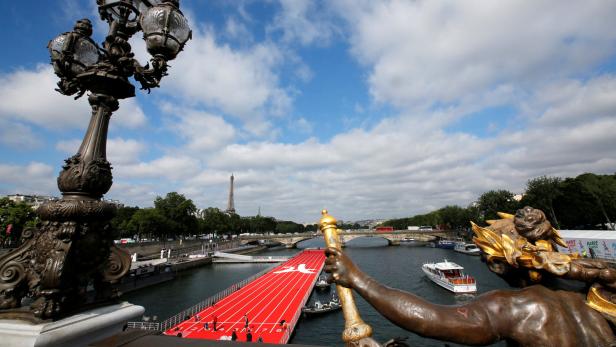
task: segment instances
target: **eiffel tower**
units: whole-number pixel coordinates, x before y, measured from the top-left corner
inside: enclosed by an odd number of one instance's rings
[[[234,178],[233,173],[230,177],[230,184],[228,202],[227,209],[224,211],[229,214],[235,214],[236,212],[234,206]]]

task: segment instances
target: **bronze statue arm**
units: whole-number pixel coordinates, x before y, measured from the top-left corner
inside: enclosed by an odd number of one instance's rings
[[[499,340],[499,335],[496,330],[491,324],[486,309],[480,301],[474,301],[468,304],[459,306],[446,306],[432,304],[410,293],[384,286],[359,270],[353,262],[342,252],[329,247],[326,251],[327,257],[325,271],[332,274],[332,278],[336,283],[355,290],[384,316],[393,323],[405,329],[426,337],[466,344],[487,344]]]

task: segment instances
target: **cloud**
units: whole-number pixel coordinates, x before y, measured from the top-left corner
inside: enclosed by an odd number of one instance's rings
[[[63,129],[86,129],[91,111],[86,97],[75,100],[71,97],[62,95],[54,90],[58,80],[50,66],[40,64],[33,70],[19,69],[10,73],[0,74],[0,118],[23,122],[30,124],[57,131]],[[121,109],[114,114],[114,118],[123,120],[115,123],[122,127],[133,128],[145,125],[145,115],[134,99],[121,100]]]
[[[192,177],[198,173],[200,165],[198,160],[185,155],[167,155],[148,162],[143,162],[127,165],[122,165],[115,168],[114,172],[114,176],[120,179],[135,179],[133,178],[148,179],[155,178],[176,181]]]
[[[535,92],[524,106],[522,124],[508,123],[488,137],[482,138],[462,132],[445,132],[419,117],[400,116],[382,120],[371,130],[354,129],[337,135],[326,143],[313,139],[297,144],[260,142],[230,145],[207,161],[208,168],[217,172],[234,172],[239,186],[236,190],[236,207],[254,211],[258,206],[298,220],[309,221],[305,216],[316,215],[320,208],[327,207],[339,217],[349,219],[406,216],[451,204],[466,205],[489,189],[507,189],[517,193],[523,190],[528,179],[544,175],[571,177],[585,172],[612,173],[616,163],[616,137],[616,113],[614,79],[608,75],[582,81],[558,81]],[[559,95],[557,86],[563,86],[563,95]],[[434,116],[428,111],[426,117]]]
[[[222,117],[211,114],[206,112],[194,110],[182,110],[180,109],[178,113],[179,121],[173,125],[187,141],[187,148],[192,151],[199,152],[209,152],[219,149],[233,141],[236,136],[236,132],[233,126],[225,121]]]
[[[43,143],[34,133],[30,127],[22,123],[0,118],[0,143],[20,150],[37,148]]]
[[[55,178],[57,174],[51,166],[40,162],[30,162],[29,164],[23,165],[14,165],[0,164],[0,191],[4,194],[33,194],[58,195]]]
[[[331,18],[327,7],[318,2],[306,0],[299,0],[295,1],[280,1],[281,11],[277,13],[272,23],[266,30],[273,32],[281,31],[282,35],[282,41],[288,44],[296,44],[305,46],[315,44],[321,46],[329,44],[332,39],[340,33],[340,31]]]
[[[275,70],[282,61],[283,54],[274,43],[267,42],[259,43],[243,50],[236,50],[227,45],[220,45],[216,42],[213,32],[194,30],[192,39],[185,50],[173,64],[170,74],[164,81],[162,90],[168,92],[173,91],[173,95],[191,104],[217,108],[226,114],[246,121],[252,119],[261,119],[269,115],[282,115],[290,108],[291,98],[280,85]]]
[[[342,1],[333,3],[339,14],[346,19],[350,29],[352,53],[371,70],[368,79],[370,91],[376,101],[395,105],[404,108],[426,107],[437,103],[452,104],[505,85],[511,85],[526,90],[531,89],[547,80],[579,74],[615,53],[616,33],[612,29],[612,20],[616,14],[616,4],[593,1],[583,3],[498,1],[466,1],[462,2],[402,1]]]

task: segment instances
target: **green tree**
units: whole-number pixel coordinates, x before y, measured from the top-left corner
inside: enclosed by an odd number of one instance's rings
[[[131,220],[133,215],[139,210],[139,207],[121,207],[117,209],[116,214],[111,220],[111,224],[118,236],[123,237],[131,237],[135,234],[133,230],[128,226]]]
[[[203,211],[202,216],[202,223],[203,229],[208,233],[226,234],[229,233],[230,229],[229,215],[221,211],[218,208],[210,207]]]
[[[296,223],[291,221],[276,221],[275,233],[281,233],[279,234],[288,233],[296,233],[294,232],[300,233],[304,231],[304,226],[301,224]]]
[[[558,229],[560,228],[554,207],[554,201],[562,195],[561,187],[562,179],[558,177],[552,177],[542,176],[528,181],[525,194],[521,202],[525,206],[531,206],[540,209],[545,212],[552,224]]]
[[[514,213],[519,207],[519,203],[513,199],[514,195],[510,191],[504,190],[490,190],[480,196],[477,202],[483,221],[493,219],[498,219],[497,211],[498,212]]]
[[[196,234],[198,231],[198,226],[196,214],[196,208],[191,199],[188,199],[183,195],[176,192],[170,192],[164,197],[157,197],[154,202],[154,208],[163,216],[168,219],[171,230],[170,232],[173,236]]]
[[[141,237],[154,238],[159,237],[164,240],[173,235],[171,232],[172,228],[172,224],[170,220],[160,213],[160,211],[154,208],[138,209],[132,216],[126,227],[127,232],[131,234],[137,234]]]
[[[16,203],[6,197],[0,199],[0,239],[3,244],[10,242],[17,242],[21,236],[21,233],[25,227],[33,226],[36,224],[37,218],[33,210],[29,205],[22,203]],[[10,224],[10,234],[6,233]]]
[[[601,213],[606,224],[611,227],[613,226],[612,221],[615,218],[609,216],[614,214],[616,198],[616,177],[612,175],[597,175],[590,173],[579,175],[576,179],[581,182],[582,187],[593,197],[597,207]]]
[[[308,224],[310,225],[306,225],[304,230],[307,232],[314,232],[319,230],[319,226],[316,224]],[[358,228],[359,230],[359,226],[358,224]]]
[[[450,205],[442,208],[438,211],[441,219],[440,224],[444,224],[448,229],[452,230],[465,229],[469,227],[469,215],[467,209],[461,207],[456,205]]]

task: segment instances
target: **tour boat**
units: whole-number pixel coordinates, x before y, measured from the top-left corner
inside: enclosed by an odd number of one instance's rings
[[[422,266],[423,271],[432,281],[446,289],[447,289],[455,293],[471,293],[476,292],[476,280],[471,276],[463,273],[463,267],[455,263],[445,260],[443,262],[435,263],[427,263]]]
[[[455,244],[454,250],[458,252],[467,254],[472,255],[480,255],[481,251],[474,243],[471,243],[459,242]]]

